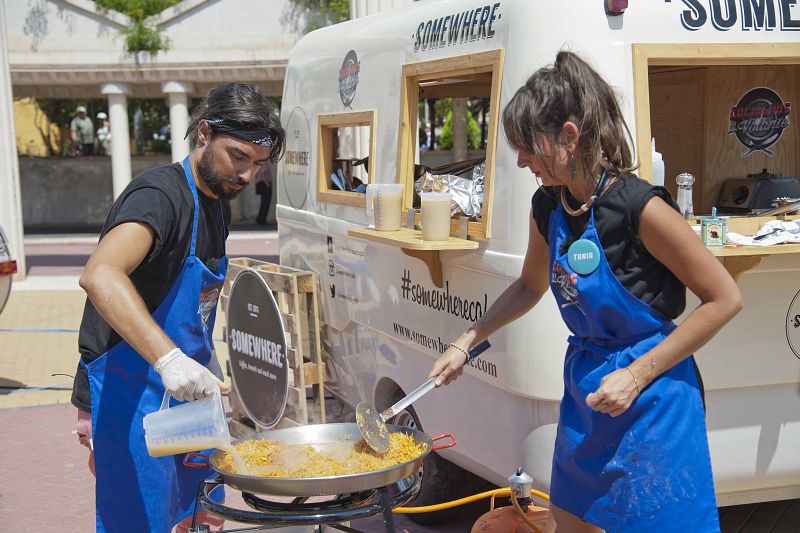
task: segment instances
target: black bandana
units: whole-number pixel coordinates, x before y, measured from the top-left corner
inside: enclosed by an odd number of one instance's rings
[[[264,146],[272,147],[274,143],[274,139],[269,129],[242,125],[236,122],[228,121],[222,118],[216,117],[207,117],[206,121],[213,132],[226,134],[251,143]]]

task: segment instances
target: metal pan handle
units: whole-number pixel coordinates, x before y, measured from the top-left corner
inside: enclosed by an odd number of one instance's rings
[[[183,465],[190,468],[206,468],[210,466],[209,460],[210,455],[197,452],[191,452],[186,454],[183,460]],[[191,459],[196,458],[205,460],[205,462],[192,462]]]
[[[435,446],[432,447],[432,451],[438,451],[444,449],[453,447],[457,445],[457,441],[453,434],[443,434],[438,436],[431,439],[433,443],[441,439],[447,438],[451,439],[451,442]]]

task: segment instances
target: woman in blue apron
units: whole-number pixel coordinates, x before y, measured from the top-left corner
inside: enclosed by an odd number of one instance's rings
[[[692,354],[718,332],[742,307],[741,296],[735,282],[677,213],[667,191],[635,178],[626,127],[611,87],[582,60],[570,52],[560,52],[553,67],[538,70],[519,90],[503,112],[504,129],[509,142],[518,153],[518,165],[531,171],[543,181],[533,200],[529,245],[521,276],[497,300],[483,317],[466,331],[436,363],[430,375],[445,385],[461,374],[467,349],[532,308],[550,287],[570,332],[564,366],[564,388],[552,467],[550,516],[546,532],[719,532],[719,525],[705,424],[702,387]],[[701,303],[678,327],[671,320],[683,312],[686,286],[699,296]]]
[[[183,465],[184,454],[155,458],[149,456],[145,443],[142,420],[145,415],[159,409],[165,390],[162,379],[153,366],[125,341],[121,341],[105,354],[88,365],[92,407],[92,429],[95,471],[114,475],[99,475],[96,482],[96,509],[97,531],[122,532],[169,532],[175,524],[192,514],[200,483],[211,473],[210,468],[190,468]],[[212,272],[195,255],[199,208],[196,188],[187,156],[182,165],[194,200],[194,210],[190,251],[176,280],[152,317],[181,352],[205,367],[212,361],[212,339],[216,310],[216,301],[227,271],[227,258],[223,257],[218,272]]]

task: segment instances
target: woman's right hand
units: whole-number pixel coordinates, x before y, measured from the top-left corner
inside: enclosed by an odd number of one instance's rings
[[[463,351],[456,347],[450,345],[444,354],[438,358],[428,376],[429,379],[436,377],[436,386],[447,385],[456,380],[463,372],[463,367],[467,358],[468,348],[462,347]]]

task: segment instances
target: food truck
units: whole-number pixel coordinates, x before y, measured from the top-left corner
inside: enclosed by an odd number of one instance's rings
[[[776,201],[795,206],[800,168],[800,119],[795,108],[800,97],[800,4],[787,0],[698,0],[633,2],[611,14],[606,1],[564,0],[554,3],[525,0],[429,0],[313,31],[300,40],[289,57],[282,102],[282,122],[287,132],[287,152],[278,169],[278,220],[281,264],[319,273],[327,388],[348,405],[367,400],[382,409],[424,382],[435,359],[519,276],[526,248],[531,198],[538,184],[529,170],[516,167],[516,155],[504,139],[500,119],[503,107],[534,70],[552,63],[558,51],[566,48],[584,57],[615,87],[634,142],[639,176],[652,180],[652,138],[663,157],[667,188],[677,197],[676,175],[689,172],[694,178],[688,224],[696,225],[716,207],[726,217],[727,231],[751,236],[772,220],[795,221],[798,215],[772,210]],[[714,478],[720,506],[800,497],[800,243],[769,246],[724,247],[712,251],[739,282],[746,308],[695,356],[705,383],[708,431]],[[470,363],[457,383],[431,392],[395,419],[395,423],[419,426],[428,434],[453,433],[459,442],[424,464],[422,500],[429,502],[451,500],[458,469],[502,486],[520,465],[534,478],[534,486],[547,492],[562,388],[562,368],[568,332],[549,293],[532,311],[491,337],[492,348]],[[464,199],[480,203],[477,213],[459,209],[451,220],[451,238],[441,242],[420,240],[417,188],[422,181],[436,182],[442,168],[467,184]],[[375,231],[364,191],[366,184],[402,184],[403,227],[395,231]],[[450,126],[434,119],[441,106],[451,106]],[[699,302],[688,293],[687,311]]]

